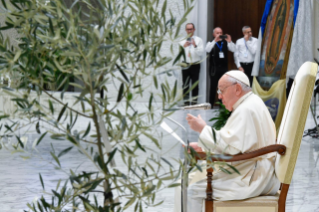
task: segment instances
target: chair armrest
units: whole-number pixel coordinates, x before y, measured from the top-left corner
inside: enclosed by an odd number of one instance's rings
[[[284,145],[278,144],[273,144],[275,145],[270,145],[253,151],[236,155],[232,155],[224,154],[225,155],[220,154],[212,156],[210,156],[211,161],[220,161],[231,162],[245,160],[250,159],[263,155],[273,152],[277,152],[278,154],[283,155],[285,154],[286,148]],[[207,156],[205,152],[201,151],[197,151],[196,161],[197,160],[207,160]],[[227,158],[224,157],[227,156]]]

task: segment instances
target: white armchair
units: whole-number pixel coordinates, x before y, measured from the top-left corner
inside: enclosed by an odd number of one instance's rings
[[[232,158],[224,161],[236,161],[248,159],[272,152],[277,151],[277,156],[275,166],[275,172],[281,184],[281,188],[275,196],[260,196],[244,200],[230,201],[214,201],[212,198],[212,193],[213,191],[211,182],[213,173],[212,169],[207,169],[207,186],[204,212],[285,212],[286,199],[288,191],[292,178],[302,138],[309,107],[313,92],[318,66],[316,63],[306,62],[300,68],[296,76],[287,101],[277,140],[277,144],[262,148],[255,151],[239,155],[232,156]],[[206,154],[203,152],[198,152],[199,155],[197,159],[206,159]],[[213,157],[211,159],[214,161],[221,160]]]

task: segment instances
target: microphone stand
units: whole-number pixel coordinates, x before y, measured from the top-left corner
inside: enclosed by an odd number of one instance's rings
[[[169,117],[165,117],[169,120],[176,124],[183,129],[186,133],[186,148],[185,146],[184,151],[186,150],[185,158],[184,159],[182,172],[181,183],[181,211],[183,212],[187,212],[187,196],[188,180],[188,176],[187,167],[189,163],[188,160],[188,155],[187,155],[190,149],[188,135],[186,128],[182,125],[173,119]],[[180,110],[198,109],[207,110],[211,109],[211,107],[210,103],[203,103],[201,104],[200,104],[178,108]]]
[[[188,159],[187,155],[185,155],[183,165],[181,181],[181,212],[187,212],[187,197],[188,179],[188,174],[187,169],[188,163]],[[186,151],[188,154],[189,148],[189,143],[188,136],[186,128],[179,123],[173,119],[169,117],[165,117],[169,120],[176,124],[183,129],[186,133],[186,144],[187,144],[184,150],[184,152],[186,147]]]

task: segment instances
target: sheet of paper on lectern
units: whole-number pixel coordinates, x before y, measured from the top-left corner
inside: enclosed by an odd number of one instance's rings
[[[167,123],[163,121],[160,126],[167,132],[175,138],[182,144],[186,146],[186,144],[172,129],[166,124]]]

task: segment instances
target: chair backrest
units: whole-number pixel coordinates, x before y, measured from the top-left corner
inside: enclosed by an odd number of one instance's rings
[[[314,88],[315,81],[317,73],[318,65],[310,62],[305,62],[300,68],[296,76],[287,101],[278,136],[277,141],[278,144],[282,144],[286,146],[286,154],[282,156],[277,154],[275,169],[276,174],[280,182],[286,184],[290,184],[298,155],[301,142],[312,96]]]

